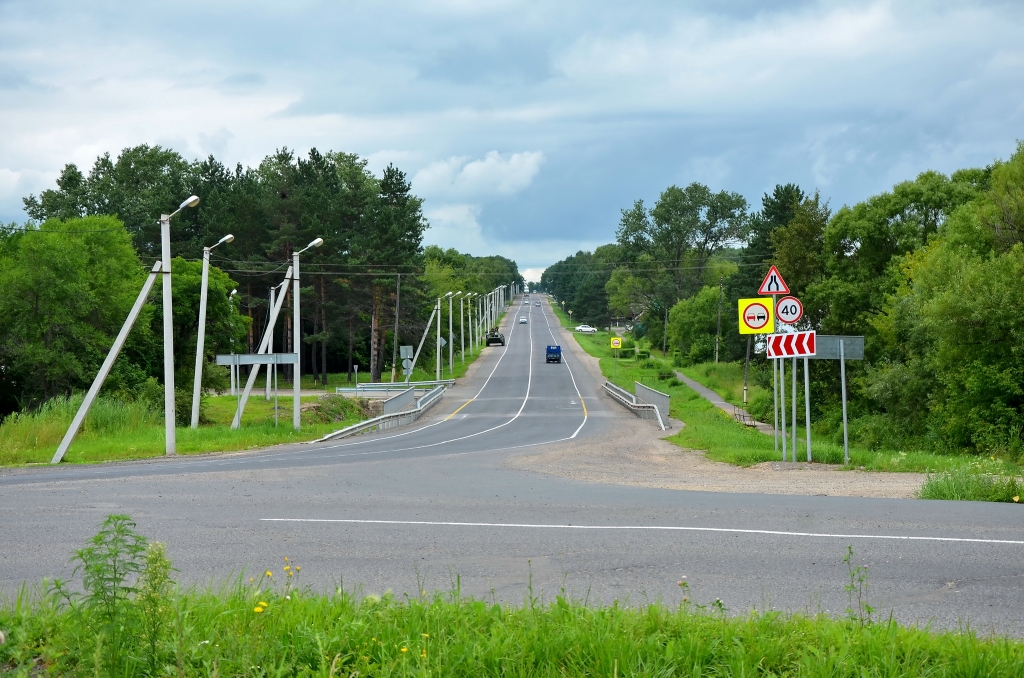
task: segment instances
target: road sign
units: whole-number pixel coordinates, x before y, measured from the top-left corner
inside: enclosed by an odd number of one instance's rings
[[[838,360],[840,356],[839,340],[843,339],[843,357],[847,360],[864,360],[864,336],[818,335],[816,339],[816,354],[811,358]]]
[[[413,346],[409,345],[404,345],[399,347],[400,351],[400,358],[405,359],[409,359],[414,357],[414,353]]]
[[[813,357],[816,352],[816,333],[811,331],[782,334],[778,334],[768,337],[767,348],[767,357],[772,358],[801,357]]]
[[[800,320],[803,314],[803,307],[801,302],[796,297],[790,296],[786,296],[778,300],[776,311],[777,318],[780,322],[788,324],[793,324]]]
[[[768,334],[774,332],[774,320],[772,312],[772,300],[760,298],[738,299],[739,319],[739,334]]]
[[[408,370],[412,369],[413,365],[413,361],[411,359],[407,358],[402,360],[402,366],[404,370]]]
[[[776,266],[772,265],[758,290],[758,294],[763,295],[786,295],[790,294],[790,290],[778,270]]]
[[[610,347],[613,349],[620,349],[622,342],[621,338],[615,337],[610,338]]]

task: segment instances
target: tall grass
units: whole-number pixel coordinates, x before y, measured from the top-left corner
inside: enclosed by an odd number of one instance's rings
[[[70,396],[58,396],[47,401],[37,410],[14,413],[5,418],[0,426],[0,464],[16,463],[25,452],[43,449],[55,449],[66,432],[83,399],[83,393]],[[92,406],[78,435],[90,437],[103,436],[117,437],[132,432],[159,425],[162,421],[162,413],[156,412],[143,401],[127,401],[99,396]]]
[[[1019,503],[1024,495],[1024,482],[1014,476],[1007,476],[981,472],[971,467],[960,467],[944,473],[930,474],[918,493],[921,499],[937,499]]]
[[[285,443],[308,441],[365,418],[357,402],[337,396],[322,396],[330,401],[330,406],[303,410],[301,431],[292,429],[292,397],[279,397],[279,426],[274,424],[274,403],[255,394],[250,398],[240,430],[229,429],[237,400],[230,396],[209,396],[207,413],[213,425],[177,429],[177,451],[183,454],[243,450]],[[101,396],[96,400],[65,458],[69,462],[93,462],[147,458],[162,455],[164,450],[163,413],[152,409],[143,401],[128,402]],[[12,414],[0,424],[0,464],[44,463],[50,460],[82,401],[82,394],[70,397],[58,397],[46,402],[39,410]],[[303,397],[304,404],[317,402],[318,396]]]
[[[151,647],[134,634],[125,637],[119,676],[165,675],[278,676],[443,676],[475,678],[486,676],[807,676],[860,677],[883,676],[1020,676],[1024,670],[1024,644],[1004,638],[980,638],[970,631],[939,633],[901,626],[895,622],[759,611],[730,618],[719,606],[704,607],[690,603],[670,604],[591,606],[560,596],[547,603],[528,596],[520,607],[461,597],[458,591],[404,597],[364,595],[340,588],[326,595],[305,588],[275,585],[266,576],[251,584],[242,577],[218,587],[177,591],[168,596],[164,628]],[[77,614],[52,595],[23,593],[0,608],[0,626],[8,632],[8,644],[0,646],[0,666],[19,674],[102,675],[106,650],[88,615]]]

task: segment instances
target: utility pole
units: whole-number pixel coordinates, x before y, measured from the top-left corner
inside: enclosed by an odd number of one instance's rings
[[[401,274],[397,274],[396,293],[395,325],[393,337],[393,358],[392,365],[391,382],[394,383],[396,376],[397,352],[399,328],[400,291]],[[326,375],[326,367],[325,372]]]
[[[438,298],[436,304],[435,310],[438,318],[436,341],[436,381],[441,381],[441,298]]]
[[[721,313],[722,305],[723,283],[722,277],[720,278],[718,307],[717,328],[716,333],[715,356],[715,363],[719,363],[719,349],[721,334]]]

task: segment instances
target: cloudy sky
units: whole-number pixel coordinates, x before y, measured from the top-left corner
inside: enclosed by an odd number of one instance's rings
[[[697,181],[743,194],[754,205],[774,184],[792,181],[823,193],[834,207],[857,201],[929,168],[946,172],[1007,157],[1024,133],[1024,3],[1018,1],[776,2],[769,0],[632,2],[491,0],[292,2],[177,0],[173,3],[72,0],[0,0],[0,221],[22,221],[21,197],[51,186],[68,161],[87,168],[98,154],[141,143],[166,145],[192,158],[213,154],[226,163],[254,164],[277,147],[357,152],[378,171],[392,161],[409,174],[431,224],[427,241],[478,254],[503,253],[534,273],[568,254],[613,240],[620,210],[639,197],[652,202],[666,186]]]

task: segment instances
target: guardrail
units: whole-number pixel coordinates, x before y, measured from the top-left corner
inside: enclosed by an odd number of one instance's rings
[[[420,397],[413,408],[393,413],[384,414],[336,431],[316,440],[310,442],[309,444],[342,438],[359,433],[373,431],[383,431],[407,425],[415,421],[442,398],[447,386],[439,385]],[[410,393],[413,389],[408,389]]]
[[[624,406],[640,418],[656,420],[663,431],[667,429],[661,414],[657,406],[639,401],[635,395],[620,387],[610,382],[605,382],[603,385],[604,390],[615,400]]]
[[[386,399],[382,404],[382,410],[383,414],[396,414],[415,402],[415,388],[411,387],[403,391]]]
[[[455,383],[454,379],[447,380],[408,382],[395,382],[361,383],[354,387],[339,387],[335,389],[337,394],[370,394],[377,395],[381,394],[388,395],[392,392],[402,392],[411,388],[421,391],[428,391],[438,386],[452,387]]]

